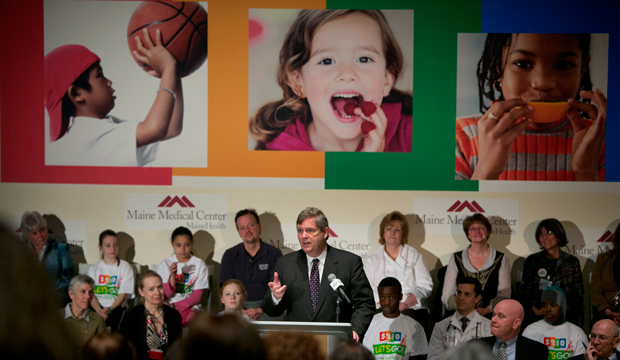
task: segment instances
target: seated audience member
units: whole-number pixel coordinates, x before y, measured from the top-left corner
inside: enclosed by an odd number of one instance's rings
[[[592,325],[599,320],[607,318],[613,320],[616,324],[620,326],[620,307],[617,300],[613,300],[620,290],[620,255],[620,223],[619,223],[614,233],[612,243],[613,247],[607,251],[598,255],[592,275],[590,287],[590,299],[595,312],[593,315]]]
[[[319,343],[315,337],[311,333],[295,332],[275,332],[264,336],[265,346],[267,350],[267,358],[270,360],[287,360],[291,359],[300,360],[324,360],[325,356],[319,347]]]
[[[95,281],[95,296],[91,303],[92,308],[105,319],[106,325],[110,327],[112,332],[116,332],[120,321],[128,306],[128,299],[133,298],[135,285],[133,271],[130,265],[126,261],[122,260],[118,257],[119,247],[119,240],[116,233],[111,230],[104,230],[99,237],[99,248],[102,254],[102,260],[96,263],[89,268],[88,275]]]
[[[491,223],[484,215],[477,213],[466,218],[463,223],[463,229],[470,243],[466,249],[454,253],[450,258],[447,266],[442,295],[442,301],[448,310],[456,309],[455,295],[457,287],[457,279],[464,277],[472,277],[477,279],[482,287],[482,298],[476,305],[476,311],[483,316],[490,317],[494,306],[502,300],[510,298],[511,292],[510,264],[508,258],[502,253],[494,249],[487,243],[492,231]]]
[[[410,316],[419,322],[427,332],[430,318],[426,303],[428,297],[432,294],[433,286],[433,281],[420,253],[412,247],[407,244],[408,240],[409,226],[406,218],[402,213],[395,211],[383,217],[380,225],[379,238],[380,247],[367,258],[364,269],[374,293],[374,298],[377,308],[381,308],[377,291],[378,283],[385,277],[394,277],[403,285],[403,298],[398,308],[402,314]]]
[[[377,360],[390,359],[390,360],[409,359],[420,359],[428,353],[428,345],[423,327],[415,320],[400,313],[399,306],[402,299],[402,288],[400,283],[396,278],[389,277],[384,279],[379,283],[378,288],[380,303],[382,311],[374,316],[363,340],[363,345],[371,351]]]
[[[579,320],[582,315],[584,306],[583,300],[584,288],[580,262],[576,257],[560,250],[560,248],[566,246],[568,242],[565,231],[561,223],[555,219],[544,219],[538,225],[535,233],[536,241],[543,251],[528,256],[524,264],[522,284],[520,289],[521,303],[526,311],[525,326],[541,319],[544,314],[540,301],[543,290],[550,286],[555,285],[562,289],[566,295],[567,305],[566,320],[579,326]]]
[[[164,354],[173,342],[181,336],[182,330],[182,318],[178,311],[169,306],[164,305],[164,291],[161,277],[155,272],[151,270],[141,272],[138,282],[138,289],[143,302],[126,312],[119,326],[119,332],[134,344],[138,359],[163,359]]]
[[[247,293],[243,285],[239,280],[234,279],[230,279],[225,281],[220,290],[220,300],[224,306],[224,310],[218,315],[229,314],[241,316],[250,322],[252,319],[244,313],[243,314],[242,309]]]
[[[523,332],[523,336],[539,342],[548,347],[549,353],[549,360],[561,359],[576,355],[583,354],[586,349],[581,345],[588,342],[587,336],[582,329],[571,323],[566,321],[566,297],[563,291],[559,287],[551,286],[544,291],[541,298],[542,308],[544,315],[543,319],[528,326]]]
[[[580,355],[575,356],[569,359],[576,360],[616,360],[620,359],[620,351],[616,350],[620,341],[618,327],[613,320],[603,319],[593,325],[590,335],[590,341],[584,353]]]
[[[209,288],[208,275],[208,270],[204,261],[192,255],[193,239],[193,234],[187,227],[178,227],[172,232],[171,239],[174,255],[166,258],[159,263],[157,272],[164,281],[164,291],[167,303],[175,309],[181,314],[184,326],[195,317],[196,314],[202,311],[201,301],[204,290]]]
[[[447,350],[440,359],[443,360],[497,360],[489,348],[483,344],[475,341],[471,341],[466,343],[458,345]]]
[[[64,317],[66,325],[74,337],[77,347],[83,347],[93,336],[106,331],[105,322],[102,317],[95,312],[89,309],[93,296],[94,281],[89,276],[83,275],[77,275],[70,281],[68,291],[71,301],[61,312]]]
[[[362,345],[352,340],[342,341],[342,342],[336,346],[329,356],[327,360],[374,360],[375,358],[373,354],[366,348]]]
[[[468,277],[464,277],[457,282],[456,299],[456,310],[455,314],[435,324],[429,343],[429,349],[428,360],[436,360],[442,357],[448,348],[462,344],[474,339],[491,336],[490,327],[490,320],[482,316],[475,310],[475,306],[480,300],[482,291],[481,286],[477,279]]]
[[[57,314],[60,305],[45,271],[27,247],[15,237],[15,232],[0,224],[0,310],[0,357],[4,359],[35,359],[68,360],[75,359],[76,353],[68,329],[64,326],[62,318]]]
[[[264,341],[253,326],[248,322],[236,316],[226,314],[222,316],[214,316],[204,313],[196,317],[194,321],[190,324],[188,334],[181,342],[181,360],[225,359],[236,360],[267,360]]]
[[[132,343],[118,333],[111,333],[105,332],[96,335],[87,343],[83,350],[82,355],[82,360],[136,360],[136,350]]]
[[[492,336],[473,341],[478,342],[485,345],[492,350],[493,354],[499,359],[528,360],[543,360],[548,358],[548,351],[547,347],[538,342],[519,335],[520,328],[524,317],[524,311],[521,305],[517,300],[502,300],[494,307],[493,314],[491,321],[491,332]]]
[[[40,213],[27,211],[23,215],[21,221],[21,227],[22,238],[27,241],[30,248],[38,258],[39,262],[43,265],[52,281],[54,287],[58,296],[62,302],[62,306],[66,305],[70,300],[67,291],[69,283],[75,274],[75,270],[73,262],[70,255],[69,245],[49,239],[47,223]]]
[[[254,209],[249,208],[238,211],[235,217],[235,225],[242,242],[226,250],[222,258],[219,279],[220,286],[229,279],[236,279],[242,282],[247,292],[247,296],[244,305],[246,309],[242,311],[253,320],[277,320],[263,313],[262,303],[264,296],[269,290],[268,284],[273,275],[277,258],[282,256],[281,250],[261,240],[261,226],[259,216]]]

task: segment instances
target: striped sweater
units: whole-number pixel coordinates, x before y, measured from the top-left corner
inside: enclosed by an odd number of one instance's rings
[[[561,122],[551,124],[548,128],[541,130],[534,130],[529,127],[518,136],[511,147],[509,161],[507,167],[499,176],[499,180],[526,180],[549,181],[574,181],[574,175],[572,169],[572,147],[573,131],[570,121],[567,119]],[[480,116],[466,118],[458,118],[456,122],[456,131],[455,176],[457,180],[471,178],[478,161],[478,130],[477,126]],[[599,160],[598,169],[599,180],[604,182],[605,162],[605,148],[604,146]],[[587,126],[591,126],[592,120],[583,119]]]

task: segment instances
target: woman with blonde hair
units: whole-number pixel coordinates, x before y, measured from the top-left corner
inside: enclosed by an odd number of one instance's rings
[[[420,253],[408,244],[409,225],[404,215],[396,210],[384,217],[380,224],[379,239],[381,246],[367,258],[364,269],[374,293],[375,302],[379,308],[379,301],[378,286],[381,280],[387,277],[395,277],[402,285],[402,291],[403,297],[399,307],[400,312],[415,319],[427,330],[430,318],[426,304],[427,298],[431,295],[433,287],[433,281]]]
[[[178,311],[164,304],[165,296],[161,277],[155,272],[151,270],[143,271],[138,280],[138,290],[144,302],[126,312],[119,326],[119,332],[133,343],[136,349],[138,359],[155,359],[162,360],[170,345],[182,335],[182,318]]]

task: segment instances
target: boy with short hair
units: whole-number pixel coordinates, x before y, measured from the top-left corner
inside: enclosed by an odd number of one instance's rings
[[[374,355],[377,360],[389,360],[412,359],[417,360],[428,353],[428,346],[424,329],[417,321],[407,316],[401,314],[399,310],[399,304],[402,299],[402,287],[399,281],[392,277],[386,277],[378,285],[379,300],[382,312],[375,315],[368,329],[363,341],[363,345],[369,349]]]
[[[182,132],[183,109],[183,97],[181,80],[178,76],[176,59],[163,45],[160,31],[156,29],[156,41],[154,45],[146,28],[144,32],[145,44],[137,37],[138,51],[134,51],[133,55],[136,60],[152,69],[148,74],[161,79],[154,102],[144,120],[140,122],[121,120],[108,114],[113,109],[115,98],[111,81],[104,77],[99,57],[82,45],[64,45],[53,50],[45,56],[45,105],[49,115],[49,133],[51,142],[46,152],[46,162],[56,165],[113,166],[142,166],[155,160],[159,142],[178,136]]]

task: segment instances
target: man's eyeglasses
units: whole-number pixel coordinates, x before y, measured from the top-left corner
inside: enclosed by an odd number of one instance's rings
[[[608,336],[593,334],[589,334],[589,338],[590,340],[594,340],[598,338],[600,342],[605,342],[609,340],[616,338],[612,336]]]

